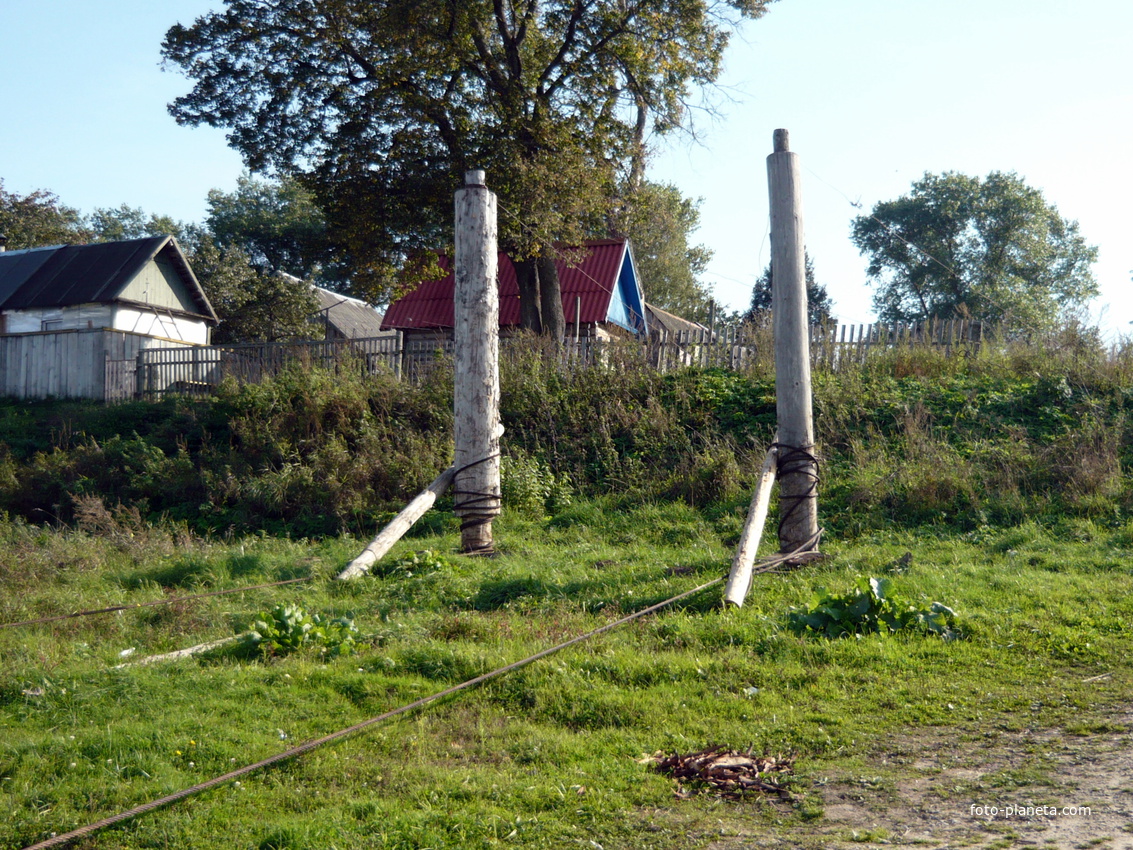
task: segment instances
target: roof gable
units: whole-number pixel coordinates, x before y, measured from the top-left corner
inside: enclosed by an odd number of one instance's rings
[[[628,240],[593,240],[576,247],[558,246],[559,253],[556,259],[564,316],[568,323],[614,323],[634,332],[645,333],[644,302]],[[454,277],[451,258],[441,257],[440,264],[448,273],[442,278],[425,282],[389,306],[382,326],[386,329],[443,329],[454,327]],[[514,265],[504,252],[498,255],[499,299],[499,320],[501,328],[520,324],[519,290]]]
[[[171,264],[188,291],[197,314],[215,322],[217,317],[175,240],[170,235],[140,239],[82,245],[73,245],[0,253],[0,309],[5,310],[63,307],[92,303],[106,303],[118,300],[131,281],[152,261],[160,255]]]

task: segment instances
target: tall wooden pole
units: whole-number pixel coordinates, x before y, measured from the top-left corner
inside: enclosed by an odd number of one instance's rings
[[[461,517],[461,547],[467,553],[487,553],[493,550],[492,519],[499,514],[501,505],[499,443],[502,430],[499,419],[499,324],[497,230],[497,198],[484,184],[485,174],[481,169],[467,172],[464,187],[455,194],[455,260],[454,329],[455,380],[454,399],[454,435],[455,451],[454,512]]]
[[[772,263],[772,308],[775,352],[777,411],[779,438],[778,476],[780,488],[780,550],[785,553],[817,544],[817,462],[815,456],[805,274],[805,252],[800,165],[796,154],[789,151],[788,131],[781,129],[774,132],[774,151],[767,159],[770,196]]]

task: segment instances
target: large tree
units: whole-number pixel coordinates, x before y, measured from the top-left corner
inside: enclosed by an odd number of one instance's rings
[[[6,191],[0,178],[0,234],[7,238],[7,248],[11,250],[86,242],[90,236],[79,211],[62,204],[57,196],[47,190],[36,190],[25,195]]]
[[[194,89],[169,107],[179,122],[228,128],[230,141],[252,169],[300,174],[315,192],[338,239],[351,250],[359,285],[372,296],[391,293],[407,260],[449,240],[452,192],[468,168],[485,168],[501,202],[500,243],[520,259],[522,310],[529,325],[559,336],[564,330],[551,254],[553,242],[581,240],[607,212],[620,181],[639,182],[648,131],[666,131],[685,123],[685,102],[693,87],[715,81],[731,27],[742,17],[757,18],[770,0],[351,0],[226,0],[225,9],[169,29],[162,53],[195,81]]]
[[[1041,329],[1080,308],[1099,291],[1091,269],[1098,250],[1087,244],[1079,232],[1077,221],[1066,221],[1038,190],[1029,186],[1015,173],[992,172],[984,179],[948,172],[938,175],[926,173],[907,196],[875,205],[871,213],[854,219],[852,240],[869,259],[868,272],[876,288],[874,302],[879,318],[891,321],[915,321],[933,318],[972,317],[1001,324],[1009,332]]]

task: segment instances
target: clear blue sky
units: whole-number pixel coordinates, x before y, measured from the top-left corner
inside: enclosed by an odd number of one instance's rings
[[[721,91],[712,97],[720,115],[696,114],[697,144],[675,140],[656,157],[651,175],[703,200],[700,240],[716,252],[707,277],[723,305],[741,310],[768,259],[766,162],[775,128],[786,127],[803,164],[807,247],[843,321],[862,322],[871,319],[871,292],[849,232],[857,201],[867,208],[905,193],[923,173],[952,170],[982,176],[994,170],[1015,171],[1060,209],[1101,252],[1095,270],[1102,292],[1092,311],[1107,329],[1127,333],[1133,320],[1133,6],[1128,0],[854,0],[777,0],[763,20],[746,25],[730,46]],[[210,188],[232,189],[243,165],[218,130],[178,127],[164,109],[167,102],[190,87],[187,79],[160,67],[159,44],[167,28],[220,6],[211,0],[42,0],[8,5],[0,21],[0,76],[4,88],[0,124],[0,176],[9,192],[47,189],[83,212],[124,204],[190,221],[201,220]]]

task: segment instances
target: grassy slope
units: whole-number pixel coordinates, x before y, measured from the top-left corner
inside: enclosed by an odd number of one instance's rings
[[[745,486],[773,429],[773,387],[758,374],[541,373],[538,356],[504,364],[510,503],[550,518],[510,510],[496,526],[504,555],[491,561],[456,558],[453,521],[436,512],[394,555],[436,549],[447,564],[399,569],[343,587],[328,580],[363,544],[352,537],[288,540],[338,527],[365,528],[444,463],[448,389],[297,376],[205,404],[132,405],[115,411],[74,406],[0,406],[0,494],[11,517],[75,514],[80,531],[55,531],[16,519],[0,522],[0,622],[309,575],[309,584],[21,629],[0,629],[0,849],[16,848],[141,803],[424,696],[724,573],[746,504]],[[758,578],[746,608],[722,611],[717,591],[427,710],[86,840],[80,847],[306,847],[697,846],[720,834],[822,817],[810,784],[833,772],[858,771],[891,733],[932,729],[958,742],[1032,726],[1083,734],[1104,728],[1106,710],[1126,698],[1131,682],[1131,548],[1127,364],[1068,347],[960,360],[905,353],[852,373],[817,376],[816,411],[825,459],[822,511],[830,560],[796,572]],[[830,641],[797,637],[786,629],[787,613],[821,586],[845,592],[859,575],[883,575],[908,550],[913,563],[893,579],[904,596],[956,607],[970,639],[951,643],[916,637]],[[140,657],[234,634],[282,600],[330,615],[352,614],[368,639],[353,658],[324,659],[312,651],[266,662],[226,654],[165,666],[112,669],[125,649]],[[672,783],[635,761],[643,752],[696,750],[712,743],[799,755],[795,805],[674,799]],[[178,525],[146,523],[162,514],[223,534],[205,541]],[[1020,777],[999,777],[996,788],[1020,788]]]
[[[1085,732],[1131,687],[1133,526],[1103,528],[1085,520],[1065,523],[1057,534],[1036,526],[936,535],[894,531],[828,542],[829,561],[797,572],[757,577],[748,607],[721,611],[718,591],[560,654],[489,686],[83,841],[83,847],[591,847],[689,847],[730,831],[822,817],[808,784],[835,769],[853,769],[889,732],[933,726],[973,735],[1032,724]],[[722,573],[730,556],[719,535],[726,523],[679,504],[627,507],[610,499],[578,503],[549,521],[504,516],[497,529],[504,555],[491,561],[453,557],[454,530],[403,542],[399,552],[434,549],[448,562],[416,571],[403,567],[343,587],[326,581],[361,545],[348,537],[315,543],[257,538],[226,544],[174,539],[164,531],[122,526],[99,537],[6,524],[0,572],[0,621],[312,574],[317,582],[0,633],[0,848],[18,848],[346,726],[520,657]],[[788,607],[805,603],[817,586],[847,590],[856,575],[882,575],[907,550],[914,554],[908,571],[892,576],[905,596],[943,601],[958,609],[970,639],[951,643],[915,637],[829,641],[796,637],[785,628]],[[352,614],[369,640],[354,657],[322,659],[314,650],[266,662],[226,655],[162,666],[112,669],[125,649],[140,657],[235,633],[273,603],[285,599],[328,614]],[[674,799],[672,783],[634,760],[646,752],[695,750],[713,743],[799,756],[795,805]]]

